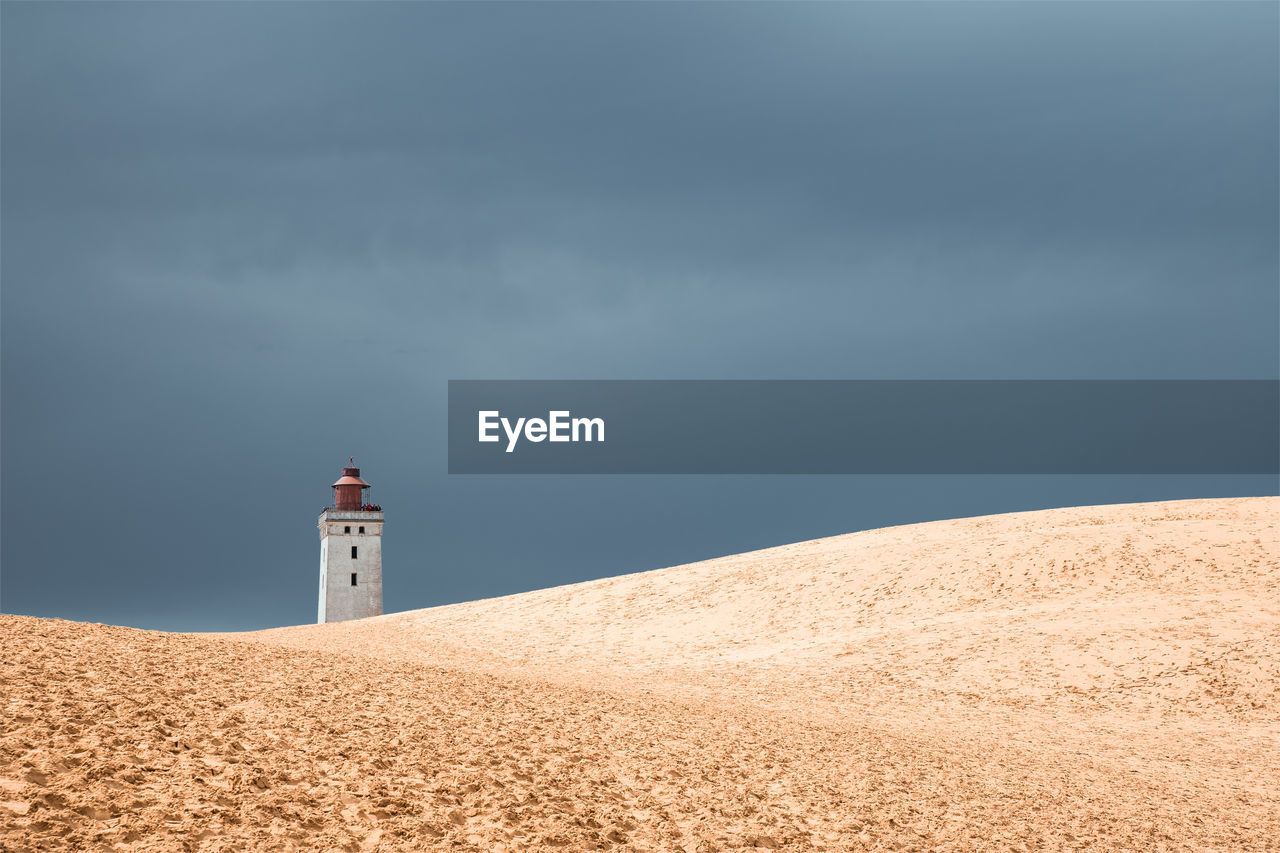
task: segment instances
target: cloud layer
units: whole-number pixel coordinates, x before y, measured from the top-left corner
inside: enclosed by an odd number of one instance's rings
[[[1275,378],[1280,337],[1276,7],[1266,4],[535,4],[8,4],[2,11],[4,609],[139,624],[241,626],[303,621],[312,612],[316,543],[309,528],[340,462],[354,452],[386,505],[389,610],[546,585],[888,522],[1076,502],[1274,491],[1274,483],[1234,480],[963,483],[951,481],[449,479],[444,473],[445,380],[452,378]]]

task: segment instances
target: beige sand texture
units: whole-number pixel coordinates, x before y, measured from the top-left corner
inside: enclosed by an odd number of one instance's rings
[[[7,850],[597,850],[1280,851],[1280,498],[1245,498],[1077,508],[937,522],[856,533],[679,567],[357,622],[231,635],[180,635],[12,616],[1,617],[0,849]]]

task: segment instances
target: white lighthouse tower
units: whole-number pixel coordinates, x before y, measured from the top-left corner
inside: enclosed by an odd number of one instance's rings
[[[365,502],[363,491],[371,486],[360,478],[360,471],[351,459],[349,466],[343,468],[341,477],[334,485],[334,505],[320,514],[318,523],[321,547],[318,624],[382,615],[381,537],[384,517],[381,507]]]

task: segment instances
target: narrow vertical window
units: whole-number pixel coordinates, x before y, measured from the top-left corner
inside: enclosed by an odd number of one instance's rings
[[[351,558],[356,560],[357,556],[357,546],[351,546]]]
[[[357,586],[357,573],[351,573],[351,586]]]
[[[365,527],[363,526],[359,526],[358,531],[361,535],[365,533]]]
[[[351,531],[351,527],[349,526],[344,526],[344,533],[350,533]]]

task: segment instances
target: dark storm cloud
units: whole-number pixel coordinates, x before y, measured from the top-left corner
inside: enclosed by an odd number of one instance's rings
[[[623,571],[892,521],[1053,504],[1275,488],[1238,480],[1019,486],[794,480],[466,481],[444,477],[444,383],[447,378],[1275,377],[1277,368],[1277,7],[1269,4],[371,4],[64,4],[4,4],[2,65],[4,608],[151,624],[246,625],[307,619],[316,555],[309,522],[340,459],[356,452],[389,509],[387,607],[395,609]],[[917,496],[894,515],[884,489]]]

